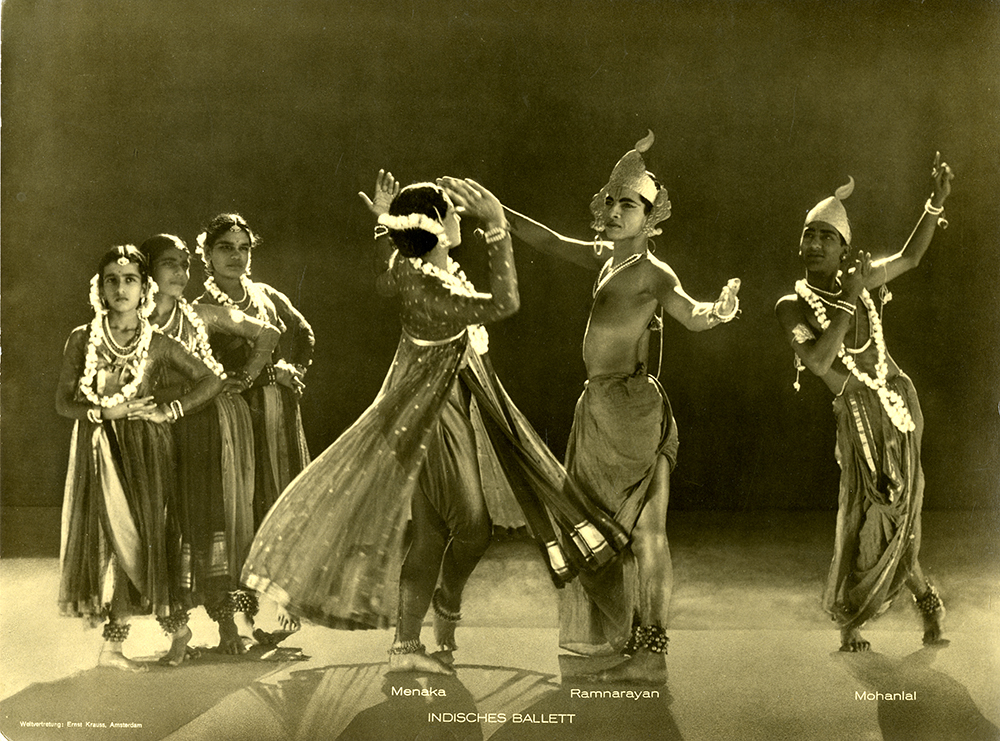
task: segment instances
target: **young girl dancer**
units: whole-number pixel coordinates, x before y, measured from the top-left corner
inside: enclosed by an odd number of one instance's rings
[[[89,618],[94,624],[107,620],[99,664],[139,672],[146,667],[123,656],[122,645],[129,633],[129,615],[153,613],[169,634],[188,631],[180,597],[171,587],[171,570],[167,544],[166,505],[172,500],[175,478],[173,441],[169,425],[211,399],[222,388],[222,381],[200,360],[187,353],[179,344],[153,331],[148,318],[154,307],[153,287],[144,257],[134,246],[115,247],[102,257],[91,283],[91,301],[95,314],[92,324],[74,329],[66,343],[56,398],[57,413],[75,420],[62,512],[59,603],[62,614]],[[168,403],[157,405],[152,395],[173,373],[184,378],[189,389]]]

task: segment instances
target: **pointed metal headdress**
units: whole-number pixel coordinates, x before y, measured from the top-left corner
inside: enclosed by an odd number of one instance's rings
[[[649,130],[646,136],[635,144],[635,148],[624,155],[615,166],[608,182],[593,198],[590,206],[594,219],[592,227],[599,232],[605,229],[605,200],[611,192],[623,188],[634,190],[652,205],[644,226],[644,232],[649,236],[654,236],[663,232],[655,226],[670,216],[671,206],[667,192],[646,169],[642,154],[650,149],[655,139],[653,132]]]

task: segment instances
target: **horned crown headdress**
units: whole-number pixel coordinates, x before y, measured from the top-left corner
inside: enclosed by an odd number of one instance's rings
[[[655,236],[663,231],[655,226],[671,216],[671,207],[666,188],[659,184],[646,169],[642,154],[650,149],[655,139],[653,132],[649,130],[646,136],[635,144],[635,148],[624,155],[615,166],[608,182],[593,198],[590,205],[594,220],[591,227],[599,232],[605,230],[605,200],[610,193],[621,188],[627,188],[635,191],[652,204],[644,226],[644,232],[649,236]]]
[[[849,246],[851,242],[851,227],[846,211],[842,201],[849,197],[853,191],[855,184],[853,178],[849,176],[849,182],[837,188],[834,195],[821,201],[809,211],[806,217],[804,228],[816,221],[826,222],[838,230]]]

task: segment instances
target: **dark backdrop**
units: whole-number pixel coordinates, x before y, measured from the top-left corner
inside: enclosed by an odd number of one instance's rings
[[[742,277],[743,318],[711,333],[693,334],[668,323],[661,378],[672,400],[683,440],[671,506],[685,509],[834,508],[837,490],[829,393],[813,377],[796,396],[791,352],[778,331],[771,308],[801,274],[795,253],[805,211],[853,174],[858,186],[847,204],[859,245],[879,255],[901,247],[930,193],[933,152],[940,149],[957,172],[947,231],[939,232],[921,268],[894,282],[885,320],[889,349],[916,383],[928,421],[924,445],[928,508],[995,508],[998,499],[997,233],[1000,6],[994,2],[529,2],[525,0],[391,3],[267,0],[257,2],[8,0],[3,5],[2,119],[3,503],[8,507],[59,506],[71,423],[54,414],[53,397],[64,340],[73,327],[89,320],[86,285],[101,251],[166,230],[192,242],[205,220],[221,210],[239,210],[265,238],[253,259],[254,276],[285,291],[313,323],[318,343],[303,410],[309,445],[318,453],[352,422],[375,396],[399,338],[394,306],[374,295],[370,262],[372,219],[356,195],[385,166],[406,182],[449,174],[478,178],[507,203],[569,235],[587,238],[589,196],[604,183],[614,162],[651,127],[658,138],[646,161],[668,187],[675,208],[657,248],[696,298],[714,298],[727,277]],[[523,299],[520,314],[491,328],[491,355],[510,393],[561,457],[584,373],[580,352],[594,275],[516,244]],[[486,286],[481,249],[465,245],[455,253],[475,281]],[[189,297],[200,292],[201,270],[194,270]]]

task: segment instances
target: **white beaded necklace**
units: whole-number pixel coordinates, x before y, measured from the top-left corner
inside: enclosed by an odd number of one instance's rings
[[[903,399],[898,393],[887,387],[886,381],[888,373],[887,355],[882,326],[876,307],[867,290],[863,289],[860,297],[868,312],[870,326],[871,338],[875,345],[877,356],[875,366],[876,376],[873,378],[858,367],[855,360],[842,344],[838,351],[838,356],[844,365],[853,376],[877,393],[884,408],[896,428],[905,433],[915,430],[915,425]],[[795,283],[796,292],[812,309],[821,327],[824,331],[830,326],[830,320],[827,316],[823,300],[805,280],[801,279]]]
[[[608,259],[603,266],[596,281],[591,295],[595,298],[601,289],[616,275],[646,257],[652,257],[652,255],[647,249],[645,252],[633,254],[612,268],[613,257]]]

